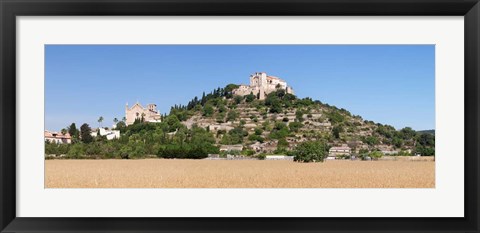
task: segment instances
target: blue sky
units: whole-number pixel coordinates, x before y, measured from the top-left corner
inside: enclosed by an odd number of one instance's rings
[[[168,112],[173,104],[185,104],[195,96],[201,96],[203,91],[207,92],[230,83],[248,84],[250,74],[261,71],[286,80],[299,98],[308,97],[349,110],[352,114],[360,115],[365,119],[394,126],[398,129],[409,126],[416,130],[435,129],[435,60],[435,45],[45,45],[45,127],[49,130],[59,130],[74,122],[79,126],[83,123],[87,123],[94,127],[98,127],[97,119],[102,115],[105,119],[103,126],[112,126],[114,117],[121,119],[125,113],[125,104],[133,105],[138,100],[141,104],[156,103],[162,114]]]

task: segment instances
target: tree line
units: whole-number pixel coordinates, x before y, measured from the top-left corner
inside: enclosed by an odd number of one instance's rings
[[[94,138],[91,134],[91,128],[87,123],[83,124],[78,130],[73,122],[67,129],[72,137],[72,144],[60,144],[45,142],[45,155],[65,156],[67,158],[120,158],[125,159],[140,158],[144,158],[148,156],[154,156],[162,158],[190,158],[195,159],[204,158],[213,153],[219,153],[219,149],[215,144],[215,140],[212,134],[205,129],[195,126],[190,129],[183,126],[174,114],[165,118],[164,122],[159,123],[137,122],[129,126],[125,126],[124,122],[118,122],[117,127],[121,132],[121,137],[117,139],[107,140],[106,137],[98,135]]]

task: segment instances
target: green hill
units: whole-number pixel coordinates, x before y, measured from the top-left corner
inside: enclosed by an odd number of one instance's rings
[[[103,136],[91,137],[91,130],[89,124],[83,124],[78,131],[74,123],[65,129],[72,135],[72,144],[57,144],[46,142],[45,147],[46,158],[122,158],[127,159],[148,157],[197,159],[206,157],[210,154],[241,154],[247,156],[262,158],[267,154],[275,154],[298,155],[299,147],[305,158],[311,160],[308,150],[315,148],[323,148],[319,155],[323,157],[331,147],[348,148],[352,154],[362,156],[370,152],[370,157],[384,154],[389,155],[434,155],[435,134],[418,132],[408,127],[398,130],[391,126],[369,121],[344,109],[335,107],[310,98],[301,99],[280,89],[268,94],[263,101],[252,94],[241,96],[232,93],[239,85],[231,84],[223,88],[218,88],[207,94],[203,93],[201,97],[195,97],[185,105],[174,105],[168,115],[162,115],[162,123],[150,123],[137,119],[134,124],[127,126],[122,120],[115,126],[121,133],[120,139],[108,140]]]
[[[214,135],[216,145],[228,151],[230,145],[236,145],[241,144],[245,153],[252,154],[266,153],[285,154],[303,141],[320,140],[324,141],[330,146],[348,146],[356,153],[365,150],[371,151],[378,150],[388,154],[413,154],[432,155],[434,151],[434,135],[419,133],[408,127],[398,130],[391,126],[365,120],[360,116],[351,114],[349,111],[325,104],[320,101],[307,98],[300,99],[280,89],[267,95],[266,100],[258,100],[255,95],[237,96],[231,93],[237,87],[233,83],[223,88],[219,88],[206,95],[204,93],[201,98],[195,97],[185,106],[181,105],[172,107],[169,116],[176,116],[187,129],[198,127],[206,129]]]

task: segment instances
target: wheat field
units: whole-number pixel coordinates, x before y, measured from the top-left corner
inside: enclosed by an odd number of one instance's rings
[[[299,163],[290,161],[254,160],[213,160],[144,159],[140,160],[45,160],[45,188],[52,188],[435,188],[435,161],[327,161],[323,163]]]

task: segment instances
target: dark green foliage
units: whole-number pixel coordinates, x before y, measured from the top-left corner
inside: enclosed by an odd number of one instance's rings
[[[242,155],[251,156],[255,154],[255,151],[249,149],[245,149],[244,150],[243,149],[241,153]]]
[[[77,124],[73,123],[68,127],[67,126],[67,130],[68,132],[71,136],[74,141],[78,141],[80,133],[78,129],[77,130],[76,125]]]
[[[374,151],[370,153],[369,156],[372,160],[377,160],[383,156],[383,153],[379,151]]]
[[[281,113],[285,107],[286,108],[287,108],[295,104],[296,98],[295,96],[290,94],[286,94],[284,90],[283,89],[279,89],[278,91],[272,92],[268,94],[265,100],[265,106],[269,107],[269,112],[272,113]]]
[[[50,143],[47,141],[45,143],[45,154],[48,155],[57,155],[55,156],[65,155],[67,154],[71,145],[66,144],[62,144]]]
[[[400,130],[400,135],[403,139],[408,140],[412,139],[416,136],[416,132],[411,128],[410,127],[406,127]]]
[[[80,158],[86,154],[85,151],[85,145],[82,143],[78,143],[71,145],[67,153],[68,157],[73,158]]]
[[[227,98],[228,99],[232,98],[233,94],[232,92],[233,90],[238,88],[239,86],[240,85],[232,84],[228,84],[224,89],[224,91],[223,96]]]
[[[345,121],[345,117],[339,112],[334,110],[326,114],[330,122],[333,124],[341,123]]]
[[[212,106],[213,105],[207,104],[206,104],[203,109],[203,116],[208,117],[212,116],[214,112],[214,110]]]
[[[187,110],[185,107],[180,105],[180,106],[175,105],[175,106],[171,108],[170,113],[169,115],[172,116],[172,115],[178,117],[176,118],[180,120],[178,121],[184,121],[191,117],[192,113],[192,112]]]
[[[362,160],[367,160],[369,157],[370,159],[369,155],[369,151],[365,149],[360,149],[359,154],[359,158]]]
[[[259,128],[255,128],[255,135],[262,135],[263,131],[263,129]]]
[[[147,123],[137,123],[139,124],[135,124],[129,125],[126,129],[126,131],[128,135],[137,133],[144,132],[156,129],[155,124]],[[162,125],[166,125],[165,121]],[[177,120],[178,122],[178,119]]]
[[[183,136],[178,135],[177,142],[165,145],[161,145],[158,150],[157,153],[158,156],[164,158],[192,158],[196,159],[200,158],[204,158],[208,156],[208,154],[214,154],[219,153],[218,147],[214,146],[215,139],[211,133],[202,128],[197,127],[193,127],[189,132],[189,136],[187,136],[182,140]]]
[[[216,117],[216,122],[219,123],[224,123],[225,121],[225,113],[223,112],[221,112],[217,114]]]
[[[289,125],[290,131],[294,132],[298,132],[300,128],[301,129],[303,126],[304,125],[300,122],[293,122],[289,123]]]
[[[294,155],[294,161],[301,162],[323,162],[326,157],[327,157],[328,153],[327,147],[325,143],[318,141],[307,141],[301,143],[290,153]]]
[[[268,95],[267,96],[265,100],[265,105],[270,107],[269,112],[272,113],[278,113],[282,112],[282,106],[281,99],[277,96],[275,92],[273,92]]]
[[[300,107],[306,107],[311,106],[315,104],[313,100],[311,98],[307,97],[302,99],[297,100],[297,101],[296,105]]]
[[[257,141],[261,143],[263,143],[265,139],[261,136],[259,135],[253,134],[251,135],[247,138],[251,141]]]
[[[379,142],[380,142],[378,138],[374,136],[369,136],[362,138],[362,141],[367,144],[371,146],[379,144]]]
[[[401,148],[403,145],[403,139],[396,137],[395,136],[392,140],[392,144],[393,144],[395,148]]]
[[[235,128],[231,130],[226,134],[222,137],[221,144],[227,145],[240,144],[243,142],[243,138],[247,136],[248,136],[248,132],[243,129],[243,127],[239,126],[240,127],[235,127]]]
[[[287,125],[283,123],[279,122],[277,122],[269,135],[270,139],[280,139],[284,138],[288,136],[289,132]]]
[[[207,158],[208,154],[219,153],[219,149],[211,144],[203,144],[205,145],[200,144],[196,145],[196,144],[170,144],[161,147],[157,153],[158,157],[163,158],[173,158],[198,159]]]
[[[431,156],[435,155],[435,148],[433,147],[429,147],[421,145],[417,145],[415,148],[415,154],[420,154],[422,156]]]
[[[389,139],[395,137],[396,135],[396,131],[394,127],[386,125],[379,125],[375,131],[379,134]]]
[[[277,146],[277,150],[285,150],[287,149],[289,145],[288,141],[284,138],[282,138],[278,140]]]
[[[295,95],[288,93],[283,96],[283,100],[289,103],[292,103],[293,104],[296,99],[297,99]]]
[[[178,147],[183,151],[179,158],[202,158],[206,156],[205,153],[218,153],[218,149],[215,145],[215,140],[212,134],[205,129],[194,126],[188,131],[183,125],[174,133],[167,135],[172,126],[176,125],[177,119],[170,122],[154,123],[141,123],[130,125],[125,129],[125,133],[118,139],[109,141],[105,140],[98,140],[89,143],[63,144],[58,144],[45,143],[45,151],[46,155],[60,155],[65,154],[69,158],[74,158],[78,159],[87,158],[116,158],[131,159],[144,158],[151,155],[163,155],[160,151],[166,151],[163,149],[169,149],[173,150]],[[171,119],[177,118],[172,114]],[[175,156],[180,153],[174,153]]]
[[[84,123],[80,128],[81,141],[85,143],[91,143],[93,141],[93,137],[91,135],[91,129],[88,124]]]
[[[339,139],[340,137],[340,132],[341,134],[344,130],[342,126],[341,125],[337,125],[333,127],[332,132],[334,138]]]
[[[221,141],[225,143],[223,144],[228,144],[230,145],[235,144],[239,144],[243,142],[243,138],[247,136],[248,134],[249,133],[242,128],[244,127],[235,127],[235,128],[229,131],[227,135],[224,136],[224,138],[226,137],[225,141]],[[228,138],[228,142],[227,140]]]
[[[116,126],[116,130],[118,130],[122,133],[124,133],[126,129],[126,125],[125,122],[121,121],[117,123]]]
[[[252,93],[249,93],[251,94],[245,96],[245,101],[248,103],[253,102],[255,100],[256,96]]]
[[[427,133],[422,133],[417,136],[417,141],[420,145],[430,147],[435,145],[435,136],[431,134]]]
[[[296,119],[300,122],[303,122],[304,120],[303,116],[304,112],[301,110],[297,110],[295,114],[296,115]]]
[[[237,120],[238,116],[239,116],[238,112],[234,110],[230,110],[227,115],[227,121],[233,121]]]
[[[417,133],[422,134],[426,133],[424,134],[430,134],[435,135],[435,130],[433,129],[431,130],[425,130],[417,131]]]
[[[239,104],[242,102],[243,98],[244,97],[240,96],[236,95],[234,98],[234,103],[238,105]]]
[[[257,158],[260,160],[265,160],[266,156],[266,153],[261,153],[257,155]]]

